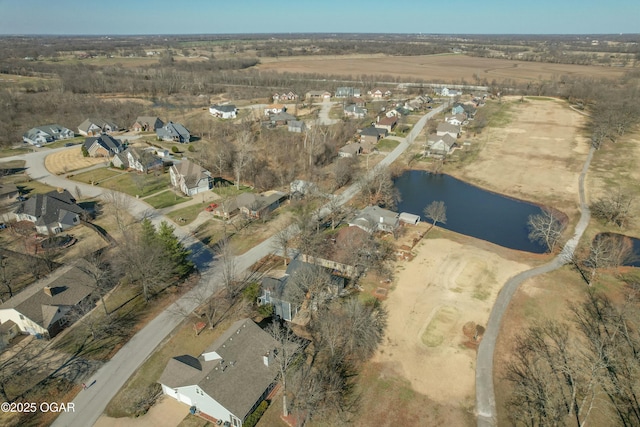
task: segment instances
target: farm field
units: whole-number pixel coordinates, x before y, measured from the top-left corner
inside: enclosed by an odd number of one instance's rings
[[[409,56],[367,56],[363,57],[349,56],[332,56],[285,58],[261,58],[261,63],[257,67],[261,70],[273,70],[282,72],[305,73],[314,73],[330,75],[359,76],[363,74],[372,75],[387,75],[395,78],[412,79],[422,79],[435,82],[455,83],[464,80],[469,84],[476,84],[476,76],[481,80],[486,80],[490,82],[494,79],[499,82],[506,79],[512,79],[517,82],[547,80],[555,76],[565,75],[574,77],[617,78],[623,75],[626,70],[622,68],[531,62],[475,57],[460,55],[447,54],[443,55]]]

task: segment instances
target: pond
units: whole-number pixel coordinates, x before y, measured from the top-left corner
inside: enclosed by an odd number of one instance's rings
[[[420,215],[423,221],[427,221],[422,210],[432,202],[440,200],[445,202],[447,220],[446,224],[437,224],[442,227],[463,234],[488,241],[507,248],[536,253],[544,253],[547,249],[538,243],[530,241],[528,237],[529,231],[527,224],[529,216],[541,213],[540,207],[534,204],[521,201],[484,190],[444,174],[433,174],[423,171],[410,170],[404,173],[395,180],[395,186],[399,190],[402,201],[398,203],[398,211]]]
[[[616,249],[621,253],[618,257],[620,263],[624,266],[640,267],[640,239],[616,233],[598,233],[592,242],[592,247],[597,246],[597,240],[605,237],[615,238],[618,244],[611,247],[615,251]],[[605,248],[609,249],[609,246],[605,244]],[[614,261],[614,263],[618,263],[618,261]],[[616,258],[614,254],[613,258]]]

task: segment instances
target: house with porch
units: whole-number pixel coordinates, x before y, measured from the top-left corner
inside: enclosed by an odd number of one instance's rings
[[[298,99],[298,95],[291,91],[280,93],[275,93],[272,97],[274,104],[275,102],[286,101],[294,101]]]
[[[350,98],[354,97],[358,98],[361,97],[361,93],[360,89],[358,89],[351,87],[339,87],[336,89],[335,96],[337,98]]]
[[[114,167],[125,169],[131,169],[143,173],[147,173],[151,170],[163,168],[163,163],[162,159],[156,156],[150,151],[135,147],[129,147],[121,153],[115,155],[112,161]]]
[[[171,358],[158,380],[164,394],[194,409],[209,418],[219,420],[229,426],[241,427],[246,419],[275,388],[279,371],[275,358],[279,343],[250,319],[241,319],[232,325],[201,354],[196,356],[182,354]]]
[[[178,189],[187,196],[192,197],[200,193],[210,190],[212,187],[212,178],[211,173],[202,167],[188,160],[183,160],[174,164],[169,168],[171,182],[174,188]]]

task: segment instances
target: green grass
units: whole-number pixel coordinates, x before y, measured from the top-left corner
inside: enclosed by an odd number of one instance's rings
[[[148,198],[144,200],[155,208],[160,209],[175,205],[190,200],[189,198],[179,196],[171,190],[168,190]]]
[[[453,307],[445,306],[439,309],[428,325],[421,338],[424,344],[429,347],[436,347],[442,344],[449,329],[458,316],[457,310]]]
[[[399,141],[388,139],[381,139],[376,146],[377,147],[379,151],[391,151],[397,147],[400,143]]]
[[[512,114],[510,112],[511,105],[506,102],[493,102],[491,103],[487,103],[481,111],[481,113],[488,117],[489,122],[487,127],[503,127],[507,125],[511,122],[512,118]]]
[[[28,153],[33,151],[33,148],[27,147],[21,147],[19,148],[8,148],[0,150],[0,158],[14,156]]]
[[[223,198],[234,197],[240,194],[248,192],[252,190],[250,186],[240,186],[240,189],[237,189],[235,185],[229,185],[225,186],[215,187],[212,191]]]
[[[132,196],[145,197],[166,189],[167,189],[170,183],[170,178],[169,174],[163,174],[159,176],[155,176],[151,174],[146,175],[133,173],[125,173],[99,183],[101,187],[117,191],[123,192]],[[80,174],[72,179],[74,179],[85,174]],[[93,173],[94,171],[88,172]]]
[[[73,180],[89,184],[93,182],[100,184],[101,182],[105,180],[122,174],[126,174],[126,172],[112,169],[105,167],[74,175],[70,175],[69,178],[73,179]]]
[[[554,101],[557,99],[553,98],[540,96],[526,96],[525,99],[529,100],[548,101]]]
[[[67,144],[71,143],[72,144],[78,145],[84,142],[85,138],[85,137],[80,136],[74,138],[63,140],[59,140],[52,143],[46,145],[45,147],[50,149],[63,147]]]
[[[199,214],[203,211],[207,204],[201,204],[191,205],[168,213],[165,215],[178,224],[183,225],[189,224],[194,221]],[[178,218],[183,218],[185,221],[178,221]]]

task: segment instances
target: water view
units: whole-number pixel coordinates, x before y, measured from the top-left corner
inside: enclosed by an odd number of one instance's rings
[[[428,221],[424,216],[423,209],[433,201],[441,200],[446,204],[447,224],[437,224],[445,228],[460,233],[488,241],[508,248],[536,253],[544,253],[546,248],[539,244],[529,240],[527,223],[529,216],[541,213],[540,207],[531,203],[520,201],[481,189],[447,175],[412,170],[404,173],[396,179],[395,184],[400,193],[402,200],[398,205],[398,212],[407,212],[421,216],[423,221]]]

